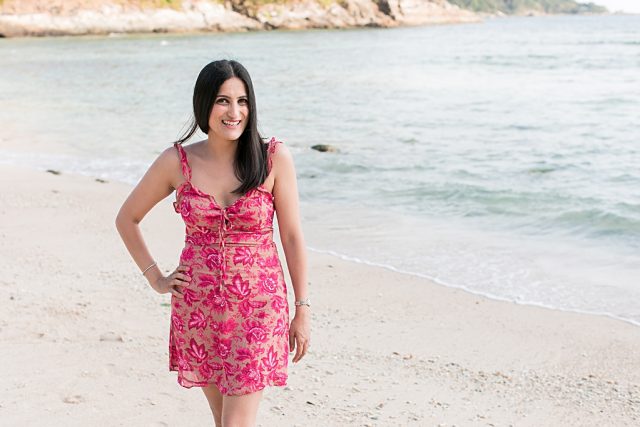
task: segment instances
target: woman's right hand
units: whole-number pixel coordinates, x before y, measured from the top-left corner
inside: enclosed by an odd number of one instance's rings
[[[157,279],[152,285],[157,292],[161,294],[170,293],[174,296],[181,298],[183,297],[183,288],[189,286],[191,279],[190,272],[191,274],[191,268],[181,264],[168,276],[163,276]]]

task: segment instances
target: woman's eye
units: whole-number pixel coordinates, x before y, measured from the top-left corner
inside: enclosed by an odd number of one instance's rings
[[[221,99],[220,99],[216,102],[221,103],[226,103],[227,101],[227,100],[223,98]]]
[[[248,100],[246,99],[242,99],[238,101],[240,102],[238,103],[243,104],[248,104]]]

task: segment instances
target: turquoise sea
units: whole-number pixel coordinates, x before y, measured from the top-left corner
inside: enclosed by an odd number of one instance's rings
[[[555,16],[551,17],[493,19],[479,24],[380,29],[289,31],[226,34],[75,37],[0,40],[0,163],[57,169],[135,184],[155,156],[176,138],[189,117],[193,84],[200,68],[213,59],[236,58],[251,71],[257,94],[261,132],[282,139],[295,154],[305,229],[309,248],[430,278],[445,285],[515,302],[614,316],[640,325],[640,16]],[[320,153],[309,148],[318,142],[336,145],[338,153]]]

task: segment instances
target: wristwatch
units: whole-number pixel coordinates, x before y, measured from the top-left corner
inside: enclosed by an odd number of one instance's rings
[[[297,300],[295,301],[295,305],[297,306],[306,305],[310,307],[310,302],[309,298],[305,298],[307,299]]]

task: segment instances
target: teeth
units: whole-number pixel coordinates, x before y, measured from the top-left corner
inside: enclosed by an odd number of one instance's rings
[[[222,120],[223,124],[227,125],[231,125],[234,126],[239,124],[241,122],[239,121],[228,121]]]

